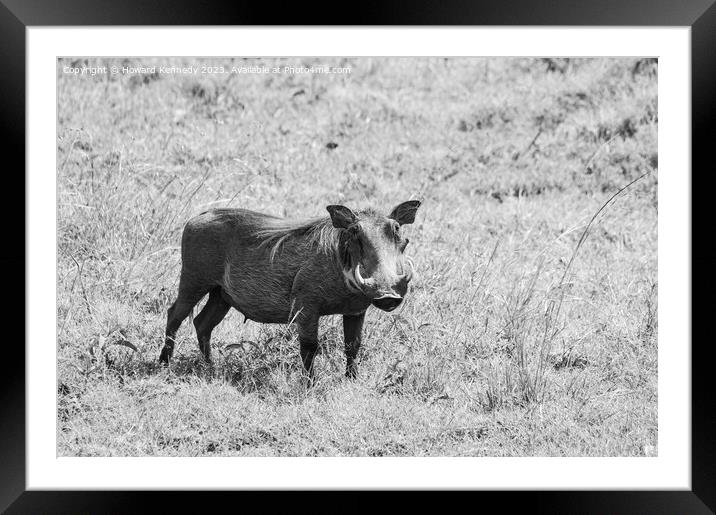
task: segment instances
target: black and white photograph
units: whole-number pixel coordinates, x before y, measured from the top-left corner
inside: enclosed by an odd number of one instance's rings
[[[111,57],[66,56],[57,60],[57,457],[242,456],[333,457],[656,457],[659,451],[658,411],[658,59],[654,57]]]

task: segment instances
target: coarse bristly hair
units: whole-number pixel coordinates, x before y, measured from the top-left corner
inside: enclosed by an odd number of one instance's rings
[[[260,247],[271,246],[270,258],[272,262],[281,245],[290,238],[300,237],[305,238],[305,243],[319,252],[328,255],[337,255],[341,229],[334,228],[329,217],[304,220],[279,219],[273,220],[254,232],[254,236],[258,239]]]
[[[334,227],[330,217],[318,217],[305,220],[278,219],[272,220],[263,227],[255,231],[253,235],[259,240],[259,247],[271,246],[270,259],[273,261],[282,244],[290,238],[299,237],[305,238],[305,242],[310,248],[314,248],[319,252],[337,259],[344,268],[351,265],[346,261],[347,257],[346,247],[348,234],[346,230]],[[359,221],[370,216],[374,216],[378,213],[370,209],[355,213]]]

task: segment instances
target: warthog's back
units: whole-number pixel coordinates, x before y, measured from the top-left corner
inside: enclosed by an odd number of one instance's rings
[[[259,222],[259,218],[267,216],[245,210],[237,209],[214,209],[200,214],[189,220],[184,229],[182,237],[182,274],[188,274],[202,280],[218,283],[223,275],[225,262],[231,248],[250,236],[252,227],[256,226]]]

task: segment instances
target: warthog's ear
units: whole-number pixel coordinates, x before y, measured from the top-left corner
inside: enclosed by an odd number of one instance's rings
[[[357,221],[356,215],[347,207],[340,205],[330,205],[326,208],[329,213],[334,227],[339,228],[346,229]]]
[[[416,211],[422,203],[417,200],[410,200],[402,203],[394,208],[392,212],[390,213],[389,218],[396,220],[401,225],[414,223]]]

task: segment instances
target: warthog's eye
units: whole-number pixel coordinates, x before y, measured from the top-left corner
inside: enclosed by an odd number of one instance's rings
[[[387,227],[387,232],[389,236],[393,238],[396,242],[400,242],[401,240],[400,231],[400,227],[398,223],[394,221],[392,221]]]
[[[404,252],[404,251],[407,246],[409,242],[409,240],[410,239],[406,238],[400,243],[400,252]]]

